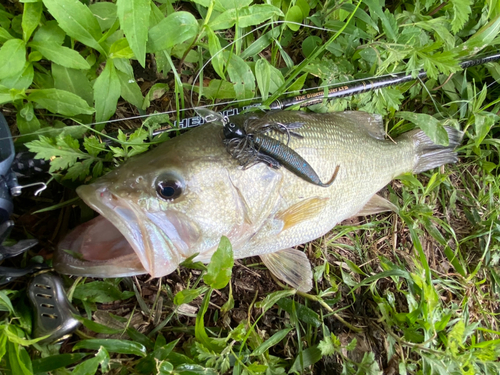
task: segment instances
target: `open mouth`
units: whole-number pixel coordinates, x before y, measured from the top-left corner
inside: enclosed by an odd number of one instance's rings
[[[166,233],[159,228],[139,210],[130,205],[127,201],[112,194],[104,185],[92,185],[78,187],[77,192],[89,206],[101,215],[81,225],[75,229],[59,244],[54,261],[54,265],[57,271],[63,273],[83,276],[102,277],[114,277],[129,276],[148,273],[155,277],[162,276],[172,272],[177,267],[178,261],[172,244]]]

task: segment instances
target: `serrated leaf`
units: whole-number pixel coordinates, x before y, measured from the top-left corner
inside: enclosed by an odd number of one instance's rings
[[[120,22],[120,27],[124,32],[130,46],[141,66],[145,67],[145,61],[146,45],[148,38],[149,21],[150,11],[150,0],[117,0],[117,12]]]
[[[98,350],[102,346],[109,352],[124,354],[130,354],[139,356],[144,357],[146,354],[146,348],[142,344],[134,342],[129,340],[107,339],[90,339],[79,341],[73,348],[73,350],[79,349],[83,349]]]
[[[451,28],[453,33],[460,31],[467,21],[471,12],[471,4],[473,4],[473,0],[450,0],[450,4],[452,5],[453,11],[453,17],[451,21]]]
[[[89,8],[77,0],[43,0],[44,5],[46,6],[50,13],[57,21],[59,25],[69,36],[98,51],[102,54],[107,55],[98,42],[101,37],[101,30],[99,24]]]
[[[54,42],[47,41],[43,42],[33,42],[29,43],[29,46],[40,52],[45,58],[58,64],[65,67],[75,69],[90,69],[90,65],[88,63],[78,52],[67,47],[61,46]]]
[[[229,283],[231,276],[234,263],[233,252],[231,244],[227,238],[223,236],[220,241],[218,248],[213,255],[207,268],[207,272],[204,276],[204,282],[211,287],[215,289],[222,289]]]
[[[94,87],[94,98],[96,114],[96,122],[100,122],[107,121],[115,112],[117,107],[117,103],[121,93],[121,86],[112,59],[107,59],[105,68],[99,77],[95,80]]]
[[[40,2],[36,2],[32,3],[25,3],[24,6],[22,19],[23,41],[28,42],[33,32],[38,26],[40,22],[41,17],[43,8],[43,4]]]
[[[147,50],[150,52],[155,52],[172,48],[173,46],[184,42],[196,36],[198,32],[199,26],[195,17],[190,13],[182,11],[171,14],[149,30],[148,37]]]
[[[86,159],[84,160],[75,162],[72,166],[68,168],[67,172],[63,179],[71,179],[72,181],[81,180],[90,175],[90,168],[94,160],[90,159]]]
[[[280,9],[272,5],[266,4],[251,5],[253,6],[239,9],[231,9],[224,12],[209,23],[210,28],[215,31],[215,30],[228,29],[234,26],[236,22],[238,22],[238,26],[242,28],[257,25],[273,17],[284,17],[284,15]]]
[[[97,138],[95,136],[91,136],[84,139],[83,145],[86,151],[92,156],[96,157],[100,152],[107,151],[106,146],[106,145]]]
[[[24,41],[17,39],[11,39],[6,41],[0,49],[0,79],[14,76],[18,74],[24,69],[26,61],[26,49]]]
[[[29,100],[54,113],[59,113],[66,116],[74,116],[80,114],[92,114],[95,110],[87,104],[82,98],[70,92],[56,89],[33,89],[28,97]]]

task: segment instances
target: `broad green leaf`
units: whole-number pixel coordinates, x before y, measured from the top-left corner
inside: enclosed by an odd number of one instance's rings
[[[474,125],[476,134],[474,138],[475,144],[478,148],[495,124],[495,120],[493,116],[489,116],[480,114],[475,114],[474,117],[475,120]]]
[[[10,102],[21,99],[25,99],[26,97],[23,90],[10,89],[0,84],[0,104],[2,104]]]
[[[199,86],[192,86],[193,91],[198,93],[209,99],[234,99],[236,95],[234,87],[234,84],[224,80],[225,81],[215,79],[211,79],[208,86],[202,88],[201,93]]]
[[[217,73],[221,78],[225,78],[224,69],[224,64],[223,66],[224,61],[222,55],[222,48],[219,39],[215,33],[207,26],[205,30],[208,37],[208,41],[209,51],[212,57],[211,62],[213,67]]]
[[[149,30],[147,48],[148,52],[155,52],[172,48],[174,45],[182,43],[196,36],[198,32],[199,26],[195,17],[190,13],[182,11],[171,14]]]
[[[466,57],[477,54],[489,45],[496,38],[500,31],[500,15],[498,15],[487,24],[479,29],[476,33],[463,43],[457,46],[453,51],[459,57]]]
[[[39,25],[42,13],[43,8],[43,4],[40,2],[36,2],[32,3],[25,3],[24,5],[22,21],[23,39],[26,42],[28,42],[33,32],[37,27]]]
[[[251,355],[254,356],[258,356],[264,354],[268,349],[282,341],[292,329],[293,328],[287,328],[281,330],[277,332],[267,340],[260,345],[253,351]]]
[[[94,358],[91,358],[77,365],[72,372],[71,375],[93,375],[97,372],[97,368],[101,365],[102,373],[106,373],[108,369],[109,361],[109,354],[104,347],[100,347],[97,353]]]
[[[110,29],[116,21],[117,15],[117,8],[116,4],[109,2],[95,2],[97,3],[90,4],[89,8],[94,15],[95,15],[98,22],[101,28],[102,33],[103,32]]]
[[[411,122],[416,125],[436,144],[445,146],[449,144],[448,134],[447,134],[446,130],[440,122],[440,121],[430,115],[422,113],[404,112],[398,112],[395,116],[403,118]]]
[[[56,89],[68,91],[84,99],[89,105],[93,105],[93,89],[85,73],[81,70],[66,68],[56,64],[52,64],[52,74],[54,81],[54,85]]]
[[[253,0],[216,0],[215,2],[215,6],[217,10],[222,12],[223,11],[230,9],[237,9],[242,8],[248,6],[252,3]]]
[[[317,362],[322,358],[321,350],[315,345],[304,350],[300,351],[293,364],[290,370],[290,373],[294,372],[303,373],[305,369]]]
[[[238,26],[242,28],[257,25],[274,17],[283,17],[284,15],[280,9],[272,5],[266,4],[251,5],[253,6],[239,9],[231,9],[224,12],[209,23],[210,29],[215,30],[228,29],[234,26],[236,22],[238,22]]]
[[[117,107],[117,103],[121,93],[121,86],[112,59],[108,59],[105,68],[96,80],[94,84],[94,98],[96,113],[96,122],[107,121],[115,112]]]
[[[23,116],[22,115],[21,111],[20,111],[16,114],[17,126],[21,134],[30,134],[40,129],[41,125],[38,119],[35,115],[33,111],[32,104],[28,102],[25,106],[26,108],[27,106],[31,107],[31,110],[32,114],[31,118],[27,118]]]
[[[145,65],[146,42],[148,38],[148,34],[150,10],[150,0],[117,0],[117,12],[120,22],[120,26],[124,33],[132,50],[143,68]]]
[[[103,324],[98,323],[86,318],[82,317],[77,317],[77,318],[83,325],[84,326],[94,332],[102,334],[117,334],[122,333],[122,329],[111,328]]]
[[[112,283],[108,281],[95,281],[88,283],[79,285],[75,290],[74,294],[74,298],[90,302],[107,303],[114,302],[114,301],[127,299],[133,296],[135,294],[131,291],[120,291],[118,287]]]
[[[207,268],[207,272],[204,276],[204,282],[214,289],[223,289],[229,282],[231,277],[234,261],[232,247],[227,237],[223,236],[220,241],[218,248],[213,255]]]
[[[266,100],[268,96],[269,92],[269,87],[271,79],[271,72],[270,65],[266,59],[262,58],[256,62],[255,67],[255,75],[260,93],[262,98],[262,100]]]
[[[302,22],[303,18],[303,13],[300,7],[296,5],[295,5],[291,7],[290,7],[287,12],[285,18],[286,23],[287,27],[294,31],[298,31],[301,26],[300,23]]]
[[[0,43],[2,44],[6,42],[6,41],[10,39],[14,39],[14,38],[5,28],[1,27],[0,28]]]
[[[109,55],[110,58],[117,59],[123,58],[128,59],[134,58],[135,54],[134,53],[130,47],[128,42],[126,38],[121,38],[113,43],[110,48]]]
[[[147,109],[150,105],[151,100],[152,101],[160,98],[168,91],[169,87],[167,84],[163,83],[155,83],[149,90],[144,99],[142,107],[143,110]]]
[[[37,29],[33,37],[33,42],[46,42],[46,41],[55,43],[59,45],[63,43],[66,36],[65,32],[60,28],[55,20],[52,20],[47,22],[42,26]]]
[[[190,303],[192,301],[200,295],[204,289],[202,288],[199,288],[195,289],[185,289],[180,291],[175,295],[173,303],[178,306],[186,303]]]
[[[322,45],[323,42],[321,38],[317,37],[318,36],[311,35],[304,39],[302,43],[302,50],[305,57],[309,56],[313,53],[315,49]]]
[[[291,289],[289,290],[282,290],[268,294],[264,299],[264,300],[257,302],[255,306],[258,308],[262,308],[264,313],[265,312],[281,299],[290,296],[294,295],[297,291],[295,289]]]
[[[101,37],[101,30],[99,24],[89,8],[77,0],[43,0],[44,5],[46,6],[50,13],[57,21],[59,25],[69,36],[98,51],[102,54],[106,55],[105,51],[101,47],[98,42]]]
[[[29,46],[40,52],[45,58],[60,65],[68,68],[77,69],[90,69],[90,66],[86,60],[76,51],[67,47],[61,46],[55,42],[45,41],[43,42],[33,42],[29,43]]]
[[[129,354],[138,356],[142,357],[146,355],[146,349],[143,345],[130,340],[108,339],[89,339],[79,341],[73,348],[73,350],[81,349],[85,349],[98,350],[102,346],[109,352],[124,354]]]
[[[306,323],[314,326],[319,327],[322,323],[322,322],[318,314],[311,309],[302,304],[299,303],[291,299],[285,298],[287,299],[281,299],[277,301],[277,305],[281,308],[286,311],[290,314],[296,313],[297,318]]]
[[[5,78],[0,81],[0,84],[6,87],[18,90],[28,89],[32,83],[34,78],[34,70],[33,66],[30,62],[26,62],[24,69],[19,73],[17,75]]]
[[[6,41],[0,49],[0,79],[14,76],[18,74],[24,69],[26,61],[26,49],[25,44],[22,40],[18,39],[11,39]]]
[[[137,108],[141,108],[143,103],[144,98],[143,98],[141,90],[139,86],[133,77],[128,76],[122,72],[117,70],[116,72],[120,82],[121,90],[121,96],[130,103],[137,107]]]
[[[228,74],[231,80],[234,84],[234,88],[236,95],[236,99],[252,99],[255,95],[255,78],[249,66],[245,61],[235,54],[233,54],[228,51],[224,51],[223,55],[226,62]]]
[[[11,374],[20,375],[32,375],[31,362],[29,355],[24,347],[10,341],[7,341],[7,367],[10,371]]]
[[[33,89],[28,97],[29,100],[36,103],[40,106],[54,113],[58,113],[67,116],[74,116],[80,114],[92,114],[95,110],[87,104],[82,98],[70,92],[56,89]]]
[[[6,295],[5,291],[0,291],[0,311],[6,311],[10,314],[14,313],[14,309],[11,301],[7,294]]]
[[[67,353],[65,354],[61,354],[53,355],[48,357],[35,359],[32,363],[34,373],[49,372],[55,370],[59,368],[66,367],[76,362],[80,361],[88,355],[87,353]]]

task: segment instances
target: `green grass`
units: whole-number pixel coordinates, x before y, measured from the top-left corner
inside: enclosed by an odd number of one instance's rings
[[[25,143],[42,158],[51,160],[52,182],[42,201],[25,195],[15,203],[18,234],[39,237],[44,247],[13,263],[19,267],[36,254],[48,257],[70,216],[75,224],[91,215],[85,208],[61,207],[62,184],[69,200],[75,185],[95,179],[123,161],[163,140],[151,134],[165,122],[181,118],[191,106],[215,104],[217,110],[262,100],[266,104],[287,93],[403,71],[409,74],[425,68],[429,79],[314,105],[310,110],[320,112],[354,109],[382,114],[391,137],[418,126],[440,143],[444,124],[459,127],[465,132],[457,164],[415,176],[405,175],[392,182],[382,193],[401,209],[397,213],[350,219],[333,229],[329,234],[303,247],[315,269],[315,286],[309,294],[298,293],[275,281],[256,258],[236,261],[231,273],[216,272],[223,265],[233,265],[229,244],[221,244],[218,260],[210,266],[187,264],[164,279],[137,278],[100,280],[65,278],[72,301],[86,317],[81,328],[65,345],[43,345],[29,340],[32,322],[23,283],[11,283],[0,289],[0,372],[8,374],[91,374],[108,372],[114,374],[286,374],[499,374],[500,338],[498,293],[500,286],[499,130],[498,126],[500,65],[494,62],[461,71],[459,61],[497,52],[500,27],[500,6],[460,0],[445,2],[401,2],[384,6],[372,0],[361,3],[306,0],[257,2],[206,1],[152,2],[148,0],[82,3],[72,0],[47,0],[0,6],[0,103],[16,139],[16,148]],[[120,129],[116,147],[106,148],[102,140]],[[107,124],[108,119],[120,119],[172,111],[168,114]],[[54,206],[54,211],[32,211]],[[285,25],[284,20],[301,23]]]

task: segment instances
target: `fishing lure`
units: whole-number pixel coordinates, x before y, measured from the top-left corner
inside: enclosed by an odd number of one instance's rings
[[[301,135],[291,130],[302,127],[304,123],[298,123],[285,124],[273,122],[264,123],[258,127],[252,127],[252,116],[245,121],[245,126],[239,126],[233,122],[226,121],[224,125],[224,143],[230,155],[234,158],[246,169],[261,162],[266,164],[273,168],[278,169],[281,165],[299,177],[309,182],[322,187],[328,187],[335,181],[340,166],[337,166],[331,179],[327,183],[323,183],[317,174],[307,161],[302,158],[299,154],[285,144],[265,134],[272,130],[288,135],[288,141],[290,136],[302,138]]]

